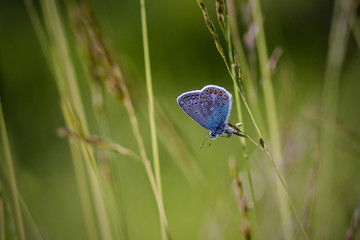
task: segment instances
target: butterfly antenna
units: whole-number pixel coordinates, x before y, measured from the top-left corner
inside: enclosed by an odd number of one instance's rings
[[[207,135],[204,140],[200,147],[200,149],[201,149],[209,136],[210,135]],[[210,145],[210,138],[209,140],[209,147]]]

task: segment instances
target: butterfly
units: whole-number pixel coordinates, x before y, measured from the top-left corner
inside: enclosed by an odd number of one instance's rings
[[[232,95],[224,88],[214,85],[208,85],[199,90],[188,91],[182,94],[177,98],[177,102],[181,109],[192,119],[204,128],[210,131],[208,135],[209,139],[216,139],[218,136],[225,137],[230,137],[233,133],[237,135],[244,136],[244,134],[237,128],[240,124],[235,125],[228,123],[228,121],[230,114],[232,102]],[[209,147],[210,145],[210,140],[209,141]]]

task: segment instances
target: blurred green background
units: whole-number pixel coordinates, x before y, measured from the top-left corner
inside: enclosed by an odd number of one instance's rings
[[[211,147],[199,148],[207,132],[186,116],[176,103],[177,96],[186,91],[199,89],[208,84],[217,84],[234,93],[232,81],[207,29],[196,0],[159,1],[147,0],[146,4],[153,88],[158,116],[166,116],[167,120],[157,119],[164,205],[173,239],[239,239],[241,218],[232,190],[232,183],[228,163],[230,157],[236,158],[245,189],[248,184],[242,159],[241,146],[236,136],[228,139],[220,138],[212,142]],[[0,92],[19,191],[44,239],[87,239],[80,199],[68,142],[57,135],[57,128],[65,126],[61,109],[60,98],[53,75],[45,58],[23,1],[1,1],[0,10]],[[284,159],[284,177],[298,213],[303,216],[308,194],[312,185],[311,176],[319,161],[321,119],[329,117],[322,110],[322,99],[334,2],[329,0],[299,1],[274,0],[262,2],[264,24],[269,54],[278,46],[284,51],[272,76]],[[343,239],[355,209],[360,201],[360,134],[358,126],[360,119],[360,50],[351,31],[340,77],[336,123],[334,130],[335,146],[332,153],[334,159],[330,181],[332,204],[323,199],[314,206],[328,212],[331,219],[319,217],[309,231],[312,239]],[[148,157],[152,160],[148,114],[139,1],[89,1],[101,33],[113,57],[122,67],[135,108]],[[120,227],[125,239],[160,239],[159,218],[155,200],[141,161],[109,152],[114,191],[121,221]],[[271,164],[262,152],[249,144],[250,166],[253,174],[260,239],[283,239],[275,186],[277,179]],[[104,98],[109,130],[113,141],[138,152],[125,107],[106,92]],[[74,57],[79,83],[91,134],[100,134],[94,115],[89,84],[85,79],[79,58]],[[5,167],[1,164],[1,196],[4,201],[7,239],[15,232],[10,206]],[[262,117],[257,119],[268,140],[267,126],[260,73],[254,65],[258,88],[258,109]],[[72,46],[77,43],[69,24],[68,12],[61,1],[60,6],[68,40]],[[246,14],[247,1],[237,1],[240,31],[242,35],[248,30],[242,19]],[[183,149],[169,149],[168,138],[180,138],[189,154],[179,155]],[[256,139],[256,133],[248,115],[244,113],[244,125],[247,132]],[[212,19],[216,22],[215,1],[205,1]],[[28,239],[34,239],[33,230],[25,216],[24,223]],[[298,224],[292,214],[295,240],[302,237]],[[318,229],[322,227],[323,220],[326,234],[316,238]],[[177,131],[170,131],[166,121],[170,122]],[[235,111],[230,118],[230,122],[237,122]],[[3,146],[1,146],[0,162],[4,162]],[[41,13],[40,5],[35,1],[36,10]],[[325,224],[329,220],[333,223],[330,228]],[[99,156],[104,151],[95,150]],[[194,156],[187,160],[183,156]],[[245,197],[250,198],[248,190]]]

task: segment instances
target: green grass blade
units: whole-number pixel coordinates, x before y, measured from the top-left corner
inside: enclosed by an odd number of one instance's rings
[[[16,225],[19,239],[21,240],[25,240],[25,231],[24,227],[22,214],[20,206],[18,191],[12,157],[8,138],[5,121],[2,107],[1,100],[0,101],[0,124],[1,138],[3,145],[5,157],[6,167],[7,167],[8,177],[9,182],[11,191],[11,196],[13,203],[14,212]]]
[[[161,176],[159,156],[158,149],[158,142],[156,129],[155,118],[155,112],[153,91],[152,82],[150,61],[150,57],[149,48],[147,28],[146,13],[145,0],[140,0],[141,16],[142,33],[143,41],[145,69],[148,98],[149,119],[150,123],[151,140],[152,150],[153,156],[154,168],[156,183],[160,199],[162,196],[162,191]],[[161,235],[163,240],[167,239],[167,237],[163,221],[160,215],[161,227]]]
[[[341,71],[343,66],[346,52],[347,44],[350,34],[350,30],[348,22],[350,16],[356,17],[355,13],[357,8],[353,6],[353,0],[335,0],[331,28],[329,39],[329,44],[323,91],[322,110],[324,116],[321,127],[320,144],[320,161],[319,184],[315,215],[315,223],[318,226],[315,237],[320,238],[330,238],[328,229],[337,224],[333,217],[332,212],[328,209],[335,208],[333,196],[334,196],[333,187],[335,182],[333,177],[334,171],[335,152],[337,139],[335,135],[337,112],[339,87]],[[323,207],[325,203],[327,207]],[[322,219],[326,219],[325,223]]]

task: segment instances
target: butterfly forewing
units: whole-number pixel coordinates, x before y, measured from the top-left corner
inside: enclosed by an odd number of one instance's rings
[[[227,122],[229,115],[231,107],[231,95],[224,88],[213,85],[206,85],[202,90],[198,90],[186,92],[182,94],[178,97],[177,101],[179,105],[184,111],[188,115],[195,121],[203,127],[209,130],[215,132],[222,125]]]

